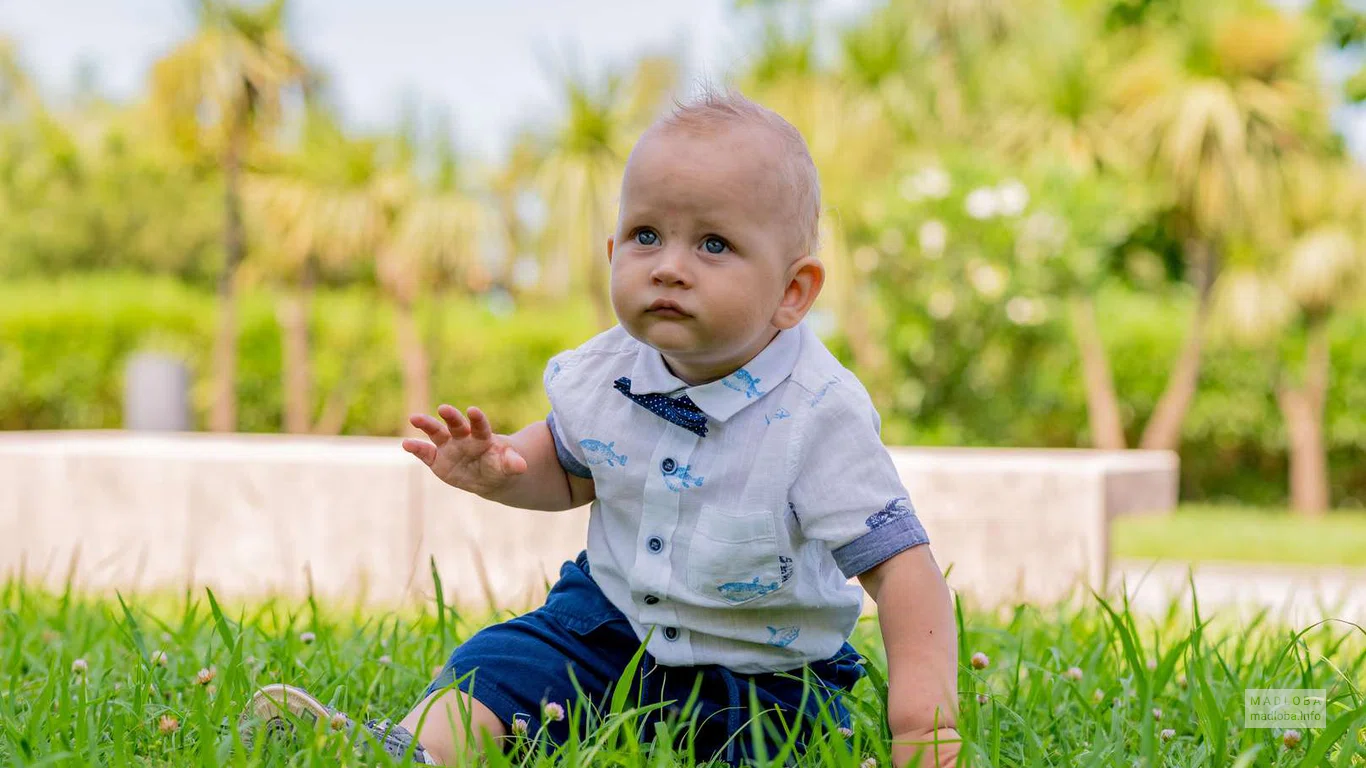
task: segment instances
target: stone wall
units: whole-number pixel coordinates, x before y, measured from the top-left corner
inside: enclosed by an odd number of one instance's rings
[[[60,590],[70,577],[83,590],[147,591],[209,586],[224,595],[303,594],[310,589],[325,598],[393,603],[433,597],[432,562],[438,568],[448,600],[473,607],[523,608],[539,600],[561,563],[583,548],[588,510],[553,513],[509,509],[443,485],[398,446],[397,439],[111,432],[0,433],[0,575],[18,575]],[[1058,599],[1082,583],[1100,586],[1107,569],[1109,517],[1120,512],[1169,510],[1176,504],[1176,457],[1170,453],[1012,450],[927,450],[895,448],[891,453],[954,589],[984,602]]]

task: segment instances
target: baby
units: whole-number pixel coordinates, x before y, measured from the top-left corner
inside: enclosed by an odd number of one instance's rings
[[[599,707],[640,650],[642,658],[632,705],[658,704],[650,717],[689,723],[695,757],[736,763],[750,756],[751,689],[763,714],[809,734],[819,718],[832,730],[850,722],[840,698],[863,674],[859,656],[848,643],[867,591],[878,604],[889,674],[888,714],[898,765],[924,750],[924,764],[952,765],[958,753],[955,625],[946,584],[879,434],[880,420],[865,390],[802,322],[822,288],[825,269],[816,256],[820,183],[804,139],[785,119],[739,95],[710,94],[658,121],[641,137],[626,163],[616,232],[607,242],[612,303],[620,325],[551,360],[544,377],[551,414],[512,435],[495,435],[482,411],[441,405],[437,417],[414,415],[411,422],[430,438],[404,440],[403,447],[451,485],[509,506],[562,511],[592,502],[586,552],[564,567],[543,608],[485,629],[457,648],[415,709],[400,723],[367,723],[386,750],[430,763],[452,762],[465,753],[467,733],[496,739],[521,730],[562,743],[570,732],[562,713],[584,694]],[[272,685],[259,693],[247,712],[269,721],[286,709],[299,716],[340,717],[299,689]]]

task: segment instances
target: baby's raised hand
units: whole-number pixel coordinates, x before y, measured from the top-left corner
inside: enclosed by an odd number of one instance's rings
[[[402,444],[404,449],[424,462],[438,478],[455,487],[484,496],[500,491],[513,479],[527,471],[527,461],[513,447],[506,436],[494,434],[487,418],[478,408],[468,408],[468,420],[453,406],[443,404],[437,410],[441,421],[426,414],[415,414],[410,417],[410,423],[425,433],[431,442],[418,439],[405,439]]]

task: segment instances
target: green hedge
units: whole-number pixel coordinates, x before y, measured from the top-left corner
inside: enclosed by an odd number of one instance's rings
[[[130,354],[141,349],[164,350],[184,358],[194,374],[196,419],[202,427],[208,410],[208,359],[215,317],[213,295],[167,280],[134,276],[85,276],[54,282],[13,282],[0,287],[0,429],[114,428],[120,426],[123,368]],[[1014,358],[990,363],[1005,373],[994,378],[968,371],[964,386],[939,392],[936,404],[913,407],[897,392],[874,392],[882,407],[887,441],[912,444],[1084,445],[1085,405],[1076,359],[1065,329],[1049,324],[1012,346]],[[503,317],[472,299],[440,299],[421,308],[420,318],[433,363],[432,396],[438,401],[486,407],[499,430],[510,430],[544,415],[547,405],[539,382],[547,357],[589,337],[595,329],[587,306],[525,306]],[[1216,334],[1208,346],[1200,391],[1184,430],[1182,491],[1186,499],[1275,505],[1285,503],[1285,435],[1271,385],[1279,356],[1222,342]],[[312,316],[316,408],[348,375],[353,382],[344,433],[395,435],[405,417],[391,311],[370,290],[322,290],[315,299]],[[1101,302],[1102,332],[1107,341],[1131,439],[1135,439],[1162,390],[1167,369],[1177,352],[1190,306],[1182,302],[1120,294]],[[1334,376],[1327,407],[1334,501],[1340,506],[1366,506],[1366,311],[1338,318],[1333,330]],[[280,337],[271,294],[255,290],[242,296],[239,375],[240,429],[273,432],[282,425]],[[831,348],[848,358],[837,340]]]
[[[57,282],[13,282],[0,287],[0,429],[117,428],[121,424],[123,371],[129,356],[142,349],[169,352],[184,360],[195,378],[193,401],[197,426],[205,425],[210,402],[209,361],[216,314],[214,296],[167,279],[132,276],[75,277]],[[433,398],[462,406],[474,404],[486,407],[497,428],[508,429],[545,415],[548,405],[540,384],[545,362],[553,353],[581,342],[594,332],[589,313],[579,306],[519,310],[504,319],[472,300],[435,300],[419,308],[419,320],[430,350]],[[406,418],[391,310],[369,290],[319,291],[312,308],[312,358],[317,416],[329,394],[347,381],[350,392],[344,434],[396,435]],[[240,430],[254,432],[279,431],[283,423],[280,331],[271,294],[252,290],[241,297],[238,384]]]

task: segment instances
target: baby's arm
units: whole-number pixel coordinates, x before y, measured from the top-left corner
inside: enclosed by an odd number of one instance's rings
[[[545,421],[538,421],[511,435],[495,435],[486,416],[477,408],[468,408],[468,419],[451,405],[438,407],[439,420],[425,414],[414,414],[409,421],[431,440],[405,439],[402,447],[424,462],[438,478],[451,485],[505,505],[527,509],[556,511],[574,508],[593,500],[595,492],[592,480],[572,476],[564,470],[557,456],[553,438]]]
[[[859,576],[861,583],[876,602],[888,662],[888,722],[893,735],[893,762],[901,767],[923,750],[923,766],[955,766],[960,750],[957,722],[957,652],[956,627],[948,588],[927,544],[905,550]]]

